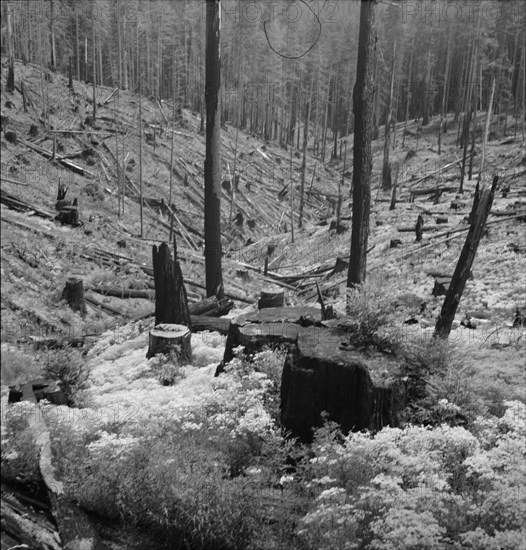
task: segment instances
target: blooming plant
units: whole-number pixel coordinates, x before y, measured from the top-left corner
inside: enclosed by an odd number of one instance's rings
[[[523,496],[526,490],[526,460],[523,444],[526,433],[526,406],[519,402],[509,402],[503,419],[479,420],[474,434],[461,427],[440,426],[435,428],[409,426],[404,429],[386,428],[375,435],[364,433],[352,433],[343,438],[331,424],[317,431],[312,450],[314,455],[305,467],[305,474],[316,497],[314,505],[302,520],[299,534],[309,548],[373,548],[378,549],[401,548],[459,548],[468,543],[478,548],[525,548],[526,532],[523,526],[526,508]]]

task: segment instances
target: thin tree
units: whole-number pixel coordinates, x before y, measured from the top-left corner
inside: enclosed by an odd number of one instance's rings
[[[310,101],[308,101],[306,105],[305,114],[304,130],[303,139],[303,154],[301,170],[301,183],[300,192],[299,215],[299,228],[302,228],[303,224],[304,198],[305,179],[306,163],[306,158],[308,139],[309,124],[310,110]],[[311,90],[312,93],[312,87]]]
[[[353,152],[353,207],[350,261],[347,282],[347,287],[352,288],[363,283],[366,276],[366,260],[369,226],[370,202],[370,179],[372,168],[372,155],[371,146],[373,127],[374,80],[374,66],[373,61],[376,51],[376,40],[375,21],[377,0],[362,0],[361,4],[357,67],[356,78],[353,95],[353,109],[355,122]]]
[[[451,73],[452,47],[452,28],[451,26],[448,32],[446,60],[446,64],[444,74],[444,87],[443,87],[441,104],[440,119],[438,134],[438,154],[441,155],[442,133],[444,130],[444,121],[447,105],[447,101],[449,90],[449,82]]]
[[[137,70],[138,92],[138,100],[139,106],[138,110],[139,118],[139,177],[140,211],[140,237],[143,238],[143,189],[142,166],[142,141],[143,137],[142,122],[142,96],[140,72],[139,38],[139,28],[137,23],[137,35],[136,39],[137,55]]]
[[[387,110],[384,129],[384,151],[382,177],[382,189],[386,190],[391,188],[391,168],[389,164],[390,135],[392,114],[391,115],[392,107],[392,101],[394,90],[396,50],[396,38],[393,45],[393,53],[391,71],[389,92],[386,110]]]
[[[477,181],[480,182],[482,178],[485,166],[486,151],[486,147],[490,126],[492,109],[495,90],[495,77],[492,78],[492,84],[491,93],[487,109],[487,113],[482,147],[480,167],[478,176]]]
[[[7,7],[7,31],[8,53],[9,58],[8,73],[6,88],[7,92],[13,93],[15,89],[14,61],[13,33],[12,28],[12,10],[11,3],[7,1],[6,9]]]
[[[204,168],[205,192],[204,219],[206,285],[207,296],[217,295],[220,300],[224,296],[221,261],[222,252],[221,243],[220,197],[221,191],[221,111],[220,82],[220,0],[206,0],[206,52],[205,73],[206,77],[205,90],[206,114],[206,152]]]

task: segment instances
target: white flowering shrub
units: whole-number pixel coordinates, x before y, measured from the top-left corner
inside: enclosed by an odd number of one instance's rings
[[[183,548],[248,548],[257,540],[265,522],[260,501],[261,493],[279,480],[283,473],[280,467],[291,443],[285,441],[269,410],[279,387],[263,370],[273,373],[280,365],[267,351],[256,355],[253,362],[238,353],[220,377],[214,378],[211,369],[185,367],[187,375],[170,388],[161,386],[150,368],[139,368],[134,352],[121,363],[127,367],[125,373],[120,371],[118,359],[105,364],[105,369],[95,369],[93,378],[105,392],[94,401],[108,406],[107,396],[132,395],[143,406],[119,416],[86,411],[73,417],[66,415],[67,407],[45,406],[46,419],[52,435],[54,458],[61,477],[66,483],[69,494],[83,506],[109,517],[118,518],[159,530],[160,537],[181,539]],[[284,514],[278,521],[289,521]],[[123,376],[128,386],[123,386]]]
[[[397,548],[411,549],[458,548],[469,547],[481,549],[500,548],[510,549],[526,548],[526,530],[523,525],[526,514],[526,457],[524,449],[526,430],[526,406],[519,402],[508,402],[504,418],[480,419],[473,434],[463,428],[444,425],[434,428],[410,426],[404,429],[386,428],[375,435],[364,433],[352,433],[344,437],[330,424],[318,431],[312,448],[313,456],[305,467],[305,480],[315,499],[314,505],[301,521],[299,534],[308,548],[388,549]]]
[[[1,458],[2,476],[8,479],[14,479],[27,483],[38,483],[40,479],[39,462],[39,452],[34,440],[34,436],[28,422],[29,418],[38,414],[38,409],[34,404],[27,401],[7,405],[7,399],[2,399],[1,446]]]

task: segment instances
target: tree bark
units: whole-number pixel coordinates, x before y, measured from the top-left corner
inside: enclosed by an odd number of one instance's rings
[[[370,179],[372,168],[372,156],[371,145],[373,125],[374,69],[372,61],[376,51],[376,42],[375,19],[377,2],[362,0],[361,5],[357,69],[353,98],[354,102],[353,108],[355,120],[353,171],[353,208],[350,262],[346,287],[354,287],[364,282],[366,275],[366,261],[369,226],[370,202]]]
[[[68,303],[72,310],[80,312],[83,318],[87,314],[84,296],[84,288],[82,279],[74,277],[70,277],[66,282],[66,284],[62,294],[62,299],[65,299]]]
[[[299,205],[299,228],[302,228],[303,224],[304,199],[305,177],[306,165],[306,161],[308,138],[309,125],[310,109],[310,102],[307,102],[305,112],[305,117],[303,139],[303,154],[301,172],[300,202]]]
[[[205,190],[205,210],[204,215],[206,288],[207,296],[218,295],[219,300],[223,298],[222,260],[221,239],[220,201],[221,191],[221,108],[220,85],[220,0],[206,0],[206,82],[205,89],[206,111],[206,154],[204,168]]]
[[[170,253],[170,249],[166,243],[163,243],[158,247],[154,245],[152,250],[155,290],[155,324],[166,323],[184,325],[191,327],[191,321],[186,292],[183,281],[181,269],[176,257],[175,246],[174,247],[174,258],[172,259]]]
[[[384,151],[382,177],[382,189],[386,190],[390,189],[392,184],[391,177],[391,169],[389,160],[390,138],[392,101],[394,89],[396,49],[396,40],[395,38],[393,48],[393,54],[391,71],[389,92],[386,110],[387,110],[384,131]]]

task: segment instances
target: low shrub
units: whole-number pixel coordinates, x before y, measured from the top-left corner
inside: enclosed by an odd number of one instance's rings
[[[18,481],[30,485],[38,485],[40,481],[39,458],[39,450],[35,443],[35,437],[28,423],[30,416],[38,414],[36,407],[33,403],[24,401],[7,406],[7,403],[2,403],[1,452],[2,477]]]
[[[386,428],[375,435],[355,432],[344,438],[331,425],[318,430],[312,449],[314,455],[305,467],[305,476],[315,498],[312,509],[301,519],[299,533],[307,548],[331,550],[335,548],[364,549],[380,549],[401,548],[407,549],[462,548],[467,542],[480,549],[504,548],[510,550],[523,547],[526,533],[523,523],[526,507],[523,495],[526,488],[526,474],[523,445],[526,428],[526,406],[519,402],[507,402],[504,418],[478,419],[473,433],[463,428],[443,425],[433,429],[413,426],[402,429]]]
[[[39,377],[42,372],[40,365],[36,362],[34,358],[20,350],[8,346],[3,344],[1,348],[1,385],[20,385]]]
[[[79,406],[83,405],[84,391],[88,388],[89,370],[85,363],[83,358],[78,351],[71,349],[60,349],[46,352],[43,358],[44,362],[44,367],[43,372],[46,377],[59,381],[60,386],[66,397],[69,406],[75,405]]]

